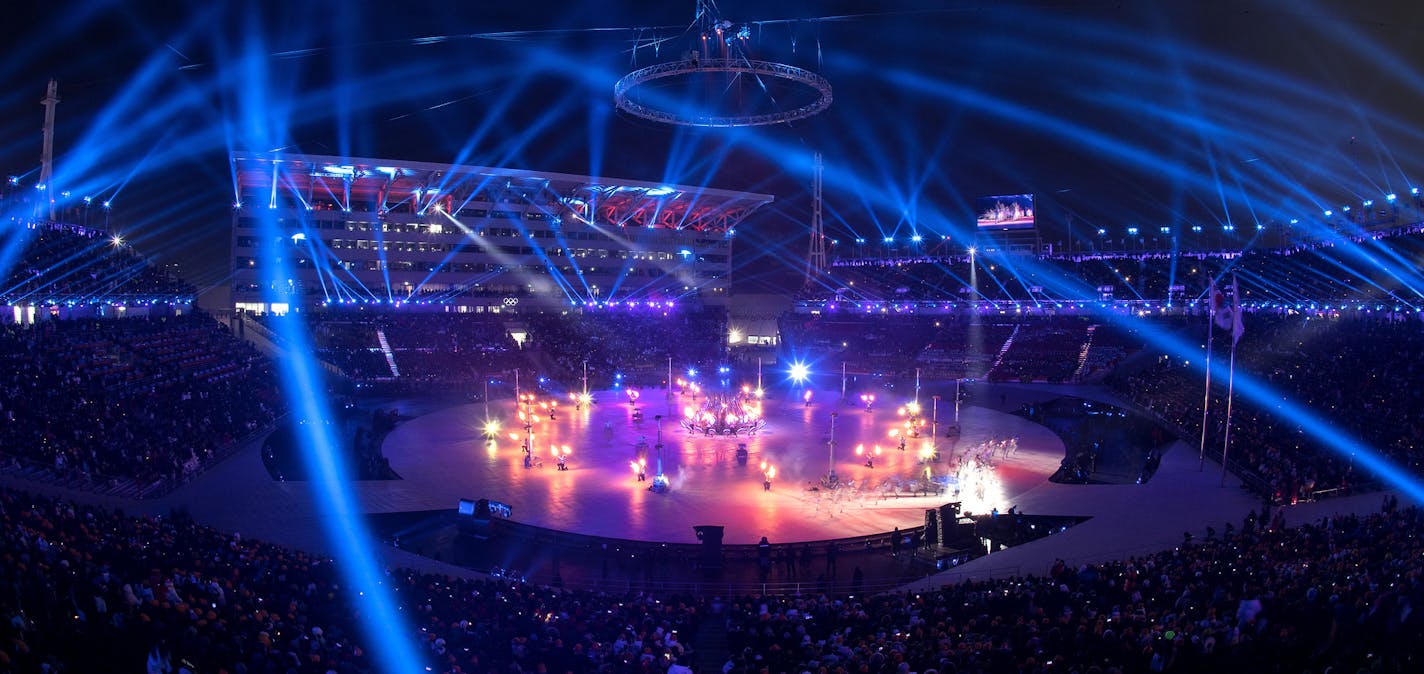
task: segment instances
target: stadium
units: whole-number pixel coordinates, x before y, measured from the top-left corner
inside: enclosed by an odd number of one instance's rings
[[[1424,90],[1402,67],[1419,47],[1368,12],[1297,14],[1268,3],[1244,25],[1186,2],[1151,10],[1007,6],[969,11],[909,2],[854,14],[793,2],[784,17],[735,18],[768,10],[699,1],[692,20],[613,7],[598,17],[509,8],[447,27],[450,17],[374,18],[360,7],[328,15],[224,3],[190,16],[131,10],[148,37],[119,38],[85,18],[65,42],[104,45],[115,81],[41,78],[3,108],[0,202],[0,500],[5,625],[0,672],[906,672],[1417,671],[1424,652],[1421,522],[1424,217],[1411,102]],[[1394,94],[1380,99],[1234,37],[1313,30],[1317,48],[1391,75]],[[23,71],[70,62],[16,36]],[[1080,99],[1082,68],[1123,79]],[[1326,150],[1307,146],[1326,121],[1349,134]],[[1103,50],[1169,62],[1140,74]],[[11,134],[12,119],[34,123],[42,90],[43,136]],[[962,59],[973,74],[937,74],[929,58]],[[1010,77],[1027,63],[1043,67],[1032,87]],[[950,53],[938,30],[983,53]],[[1374,49],[1360,48],[1356,26],[1375,26]]]

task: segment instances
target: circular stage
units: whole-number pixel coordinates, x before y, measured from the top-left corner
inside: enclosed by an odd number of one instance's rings
[[[694,525],[724,525],[726,543],[751,544],[766,536],[777,544],[873,534],[923,524],[925,509],[960,500],[968,513],[1008,508],[1016,496],[1045,482],[1065,457],[1062,441],[1049,430],[1016,416],[979,407],[962,407],[958,437],[938,439],[939,461],[922,461],[921,455],[930,439],[931,399],[924,393],[923,436],[907,440],[903,451],[890,430],[904,428],[897,405],[877,401],[871,409],[839,405],[839,391],[815,391],[808,405],[799,397],[769,398],[763,402],[764,428],[750,436],[710,436],[685,430],[677,420],[685,406],[698,404],[691,394],[668,397],[664,390],[644,390],[635,408],[620,391],[598,391],[594,404],[580,409],[561,399],[551,420],[547,407],[525,405],[541,419],[531,425],[533,466],[525,466],[525,432],[513,399],[490,403],[489,414],[502,422],[500,431],[487,441],[485,405],[476,404],[444,409],[403,423],[386,438],[383,451],[406,485],[453,509],[458,499],[486,499],[510,505],[514,521],[539,527],[596,536],[660,542],[694,543]],[[659,426],[662,440],[662,469],[669,487],[663,494],[649,490],[657,474]],[[942,400],[937,413],[941,437],[953,420],[953,405]],[[553,449],[568,446],[567,470],[559,470]],[[646,481],[639,481],[631,463],[646,456]],[[776,468],[769,490],[765,488],[762,461]],[[824,481],[832,462],[839,486],[827,489]],[[830,448],[832,413],[835,417],[833,457]],[[942,494],[924,493],[932,485],[943,485]],[[738,461],[738,448],[745,445],[746,463]]]

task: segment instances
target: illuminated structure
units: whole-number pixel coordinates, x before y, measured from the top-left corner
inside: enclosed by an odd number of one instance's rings
[[[685,405],[681,425],[690,432],[710,436],[729,435],[733,436],[754,434],[765,425],[761,402],[749,390],[743,390],[733,394],[714,393],[706,396],[700,406]]]
[[[281,313],[297,308],[350,304],[442,304],[461,312],[506,312],[531,304],[540,308],[620,305],[726,295],[731,269],[731,243],[736,225],[773,198],[763,194],[522,170],[375,159],[238,152],[230,156],[236,181],[232,220],[232,300],[236,309]],[[268,283],[259,265],[273,254],[289,260],[290,278]],[[260,211],[270,211],[280,225],[280,238],[262,234]]]
[[[745,47],[751,38],[750,24],[738,26],[716,16],[716,4],[710,0],[697,0],[693,23],[696,38],[690,49],[675,60],[634,70],[618,80],[614,87],[614,103],[619,111],[637,118],[671,125],[713,128],[745,127],[787,124],[808,118],[828,109],[833,101],[832,89],[828,81],[817,73],[789,64],[759,60]],[[669,95],[669,91],[721,91],[715,100]]]

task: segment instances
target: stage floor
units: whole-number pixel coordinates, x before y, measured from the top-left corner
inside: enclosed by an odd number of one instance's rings
[[[693,403],[691,396],[668,399],[662,390],[646,390],[637,405],[644,415],[637,421],[626,398],[611,390],[596,393],[596,405],[580,410],[562,400],[552,421],[544,411],[533,430],[537,466],[524,467],[524,434],[512,400],[492,402],[489,415],[502,420],[502,429],[492,443],[484,437],[485,407],[481,404],[456,406],[403,422],[386,438],[383,451],[407,488],[422,492],[423,500],[454,506],[460,498],[485,498],[510,505],[513,519],[530,525],[590,535],[663,542],[695,542],[695,525],[723,525],[727,544],[755,543],[764,535],[775,543],[820,540],[877,533],[924,524],[925,509],[960,500],[968,512],[1008,509],[1019,495],[1045,483],[1064,458],[1064,445],[1052,431],[1013,415],[979,407],[961,408],[959,437],[939,439],[941,461],[923,463],[918,450],[929,436],[908,440],[904,452],[888,433],[903,422],[894,405],[878,401],[871,410],[837,405],[839,391],[816,391],[809,406],[798,399],[768,399],[764,404],[765,428],[750,437],[709,437],[684,430],[670,411]],[[921,482],[927,468],[935,478],[977,463],[964,456],[981,452],[987,442],[1017,438],[1015,452],[995,451],[991,467],[955,473],[944,495],[922,496],[906,493]],[[671,487],[665,494],[648,490],[657,471],[658,413],[662,418],[663,468]],[[833,411],[836,415],[834,469],[843,486],[832,490],[821,486],[832,458],[829,446]],[[631,465],[642,445],[647,456],[646,481],[638,481]],[[559,472],[551,447],[569,446],[568,470]],[[953,418],[953,405],[939,402],[941,436]],[[871,469],[855,451],[859,445],[872,454],[876,445],[882,450]],[[770,490],[763,489],[762,461],[777,468]],[[745,466],[736,461],[736,449],[745,442],[750,456]],[[924,396],[925,418],[930,418],[931,400]]]

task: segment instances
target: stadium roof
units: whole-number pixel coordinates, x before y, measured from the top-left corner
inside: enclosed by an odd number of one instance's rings
[[[235,152],[231,154],[239,202],[256,195],[273,200],[294,197],[309,205],[319,202],[333,203],[345,209],[368,209],[371,204],[387,210],[409,203],[419,213],[435,203],[457,216],[464,210],[493,207],[502,210],[540,209],[550,215],[621,226],[659,227],[723,233],[775,198],[769,195],[720,189],[527,170],[381,159],[296,154]]]

